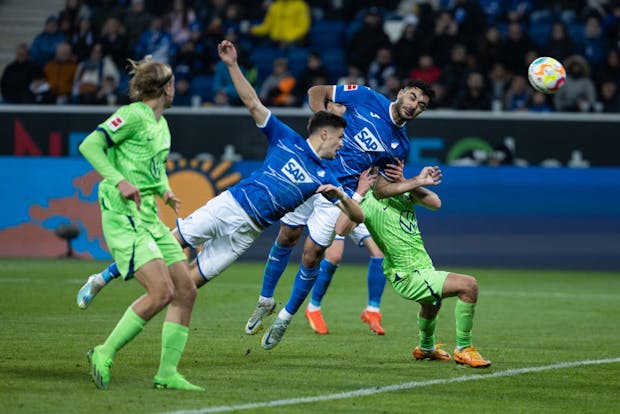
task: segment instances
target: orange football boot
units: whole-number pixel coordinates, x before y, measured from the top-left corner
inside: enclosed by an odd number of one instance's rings
[[[369,325],[371,330],[378,335],[384,335],[386,330],[381,326],[381,322],[382,316],[380,312],[376,312],[364,310],[361,315],[361,320]]]
[[[318,334],[324,335],[329,333],[328,328],[324,320],[320,309],[314,311],[310,311],[306,308],[305,312],[305,316],[314,332]]]

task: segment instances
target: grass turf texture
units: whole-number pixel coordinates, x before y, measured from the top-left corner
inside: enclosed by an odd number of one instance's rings
[[[358,318],[366,302],[366,267],[346,264],[339,269],[324,302],[324,314],[331,333],[325,337],[313,334],[300,310],[280,345],[270,352],[260,348],[260,335],[246,336],[243,332],[245,322],[255,306],[263,268],[262,263],[238,263],[213,282],[199,290],[188,345],[179,370],[191,381],[208,389],[203,393],[152,390],[152,378],[158,368],[162,315],[153,319],[139,336],[116,356],[109,391],[97,391],[91,381],[85,351],[104,340],[128,305],[142,292],[137,282],[115,281],[83,312],[75,305],[75,293],[89,274],[102,268],[103,262],[71,260],[0,260],[1,316],[0,365],[0,413],[158,413],[317,396],[410,382],[491,374],[495,372],[567,362],[620,357],[620,273],[449,269],[477,276],[481,288],[474,329],[474,343],[494,364],[487,370],[460,369],[452,362],[412,361],[411,352],[417,341],[416,314],[418,305],[401,299],[386,285],[382,308],[386,336],[375,336]],[[615,362],[455,383],[445,383],[359,397],[245,410],[251,412],[297,413],[312,412],[351,413],[471,412],[486,413],[556,413],[617,412],[620,399],[620,363]],[[436,336],[451,354],[454,347],[454,298],[444,301]],[[295,268],[292,264],[286,272],[275,294],[280,310],[289,294]]]

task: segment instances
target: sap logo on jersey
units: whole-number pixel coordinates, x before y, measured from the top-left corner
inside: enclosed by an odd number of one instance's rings
[[[368,128],[369,127],[365,127],[353,137],[354,139],[363,150],[367,152],[383,152],[385,151],[380,142],[372,133]]]
[[[288,179],[297,184],[306,183],[312,183],[310,176],[298,162],[292,157],[284,166],[281,170]]]

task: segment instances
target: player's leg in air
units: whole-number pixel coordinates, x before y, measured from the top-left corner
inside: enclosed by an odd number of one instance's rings
[[[282,275],[288,264],[292,250],[299,240],[306,226],[306,222],[313,210],[314,196],[292,211],[283,216],[280,221],[280,227],[278,235],[269,253],[264,272],[261,290],[257,304],[246,324],[245,329],[246,334],[253,335],[260,331],[263,326],[263,320],[275,311],[276,303],[274,296],[275,289]]]
[[[384,335],[385,331],[381,324],[382,316],[380,312],[380,304],[386,281],[382,268],[383,254],[370,236],[365,226],[359,224],[348,236],[359,246],[365,245],[370,254],[367,279],[368,289],[368,305],[361,315],[361,320],[369,325],[371,330],[378,335]],[[327,250],[320,266],[320,272],[312,292],[311,300],[306,310],[305,315],[314,331],[319,334],[328,334],[328,329],[321,312],[321,303],[336,270],[342,259],[344,251],[344,237],[338,236]]]
[[[77,304],[80,309],[86,309],[90,304],[101,289],[105,286],[112,280],[119,277],[120,273],[115,262],[111,264],[101,272],[89,276],[85,284],[80,289],[77,294]]]

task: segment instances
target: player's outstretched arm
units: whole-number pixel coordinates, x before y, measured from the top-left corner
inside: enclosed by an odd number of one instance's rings
[[[327,110],[326,106],[326,102],[333,99],[333,88],[336,86],[330,85],[318,85],[311,87],[308,91],[308,104],[312,111],[315,112]]]
[[[320,193],[332,198],[336,198],[341,201],[336,204],[350,219],[356,223],[362,223],[364,220],[364,215],[359,203],[354,200],[345,194],[343,190],[331,184],[323,184],[316,191],[316,193]]]
[[[442,173],[438,166],[432,167],[424,167],[417,176],[401,181],[391,182],[379,175],[373,192],[376,198],[380,199],[402,194],[406,192],[409,192],[419,187],[439,185],[441,183]]]
[[[252,86],[242,73],[237,61],[237,53],[235,47],[232,42],[225,40],[218,45],[218,53],[220,58],[226,65],[236,90],[240,98],[249,111],[255,122],[259,125],[263,125],[269,114],[269,111],[261,102],[256,92]]]
[[[423,187],[419,187],[411,191],[411,193],[414,197],[416,203],[425,207],[431,210],[436,210],[440,208],[442,204],[441,200],[437,194],[427,188]]]

